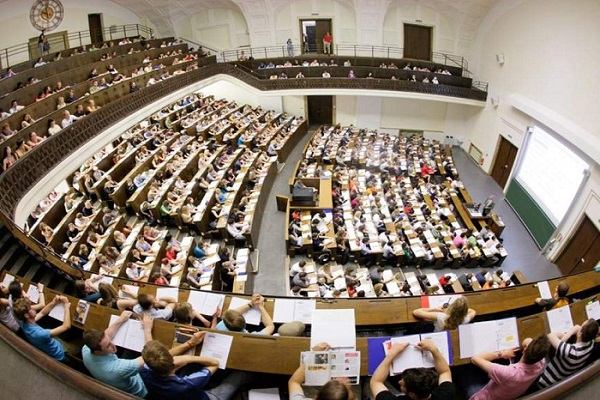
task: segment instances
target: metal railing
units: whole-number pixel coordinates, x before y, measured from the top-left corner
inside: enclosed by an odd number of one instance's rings
[[[295,45],[288,49],[287,44],[277,46],[241,48],[232,50],[221,51],[216,59],[220,62],[227,62],[238,61],[245,58],[262,59],[285,57],[294,57],[302,55],[308,57],[319,54],[315,48],[308,52],[303,52],[302,45]],[[341,44],[332,46],[332,56],[355,58],[359,57],[366,58],[404,59],[404,49],[399,47],[389,46],[359,45],[352,45]],[[469,77],[473,74],[468,70],[468,62],[464,57],[440,52],[432,52],[429,60],[422,60],[424,63],[428,61],[434,63],[449,66],[458,67],[463,70],[463,76]]]
[[[197,51],[201,49],[202,49],[203,53],[207,54],[208,55],[216,55],[220,53],[220,50],[210,47],[210,45],[206,45],[206,44],[191,40],[186,38],[178,37],[178,40],[180,40],[189,45],[187,46],[190,47],[194,47]]]
[[[67,33],[66,37],[60,36],[48,37],[48,42],[50,46],[50,52],[57,51],[52,49],[58,49],[63,50],[69,48],[74,48],[92,44],[92,38],[101,37],[103,41],[110,41],[120,39],[127,37],[135,37],[142,36],[148,38],[153,37],[153,30],[146,26],[138,24],[127,24],[129,25],[114,26],[108,27],[101,30],[90,30]],[[0,50],[0,68],[4,69],[19,63],[24,62],[37,57],[39,52],[37,43],[28,42],[8,47]]]

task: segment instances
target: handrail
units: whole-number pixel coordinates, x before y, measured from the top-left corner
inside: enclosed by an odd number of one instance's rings
[[[209,55],[214,55],[219,54],[220,50],[218,50],[205,44],[185,38],[181,37],[177,38],[190,46],[190,44],[196,47],[198,52],[201,48],[205,54],[207,49],[212,54],[206,54]]]
[[[127,24],[118,26],[114,25],[100,30],[105,41],[109,41],[126,37],[135,37],[144,36],[149,38],[153,36],[153,29],[144,25],[136,24]],[[11,46],[0,50],[0,67],[4,73],[4,68],[13,67],[16,63],[27,62],[30,60],[30,42]],[[86,30],[82,31],[72,32],[67,34],[67,48],[78,47],[85,45],[91,44],[91,38],[95,36],[98,32],[97,30]],[[63,37],[50,37],[48,40],[51,49],[60,43],[64,43]],[[23,57],[24,53],[27,56]]]
[[[356,57],[402,59],[404,58],[404,48],[393,46],[359,45],[337,44],[333,46],[333,56]],[[251,57],[255,59],[263,59],[281,57],[289,57],[288,49],[286,44],[276,46],[252,47],[221,51],[217,59],[220,62],[225,62],[238,61],[243,52],[246,57]],[[468,70],[468,62],[464,57],[440,52],[431,52],[431,60],[421,60],[425,62],[429,61],[433,63],[459,67],[463,69],[463,76],[469,77],[473,74]],[[303,48],[299,45],[294,45],[292,48],[294,56],[301,54]],[[316,55],[316,53],[304,53],[309,57]]]

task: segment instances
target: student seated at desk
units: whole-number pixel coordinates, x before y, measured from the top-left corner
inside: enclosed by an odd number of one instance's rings
[[[198,356],[188,356],[182,355],[191,348],[195,347],[202,343],[206,331],[195,332],[190,340],[169,350],[160,342],[155,340],[149,342],[144,346],[142,354],[145,364],[140,373],[148,392],[147,399],[154,400],[172,399],[176,400],[189,399],[230,399],[241,386],[249,381],[249,374],[242,371],[236,371],[231,373],[222,381],[220,385],[208,390],[204,390],[211,377],[217,370],[219,363],[217,359]],[[193,363],[201,364],[202,368],[198,371],[188,375],[180,376],[175,373],[178,369]]]
[[[62,343],[58,341],[55,337],[65,332],[71,328],[70,303],[67,297],[63,296],[55,296],[53,300],[38,312],[33,309],[29,300],[25,298],[18,299],[13,306],[13,311],[16,318],[19,322],[20,326],[28,341],[37,348],[58,361],[66,362],[67,358]],[[61,325],[53,329],[44,329],[37,324],[40,319],[49,314],[54,306],[62,306],[64,310],[64,320]]]
[[[566,306],[572,301],[566,297],[569,290],[569,286],[566,281],[562,281],[556,286],[555,291],[552,298],[548,299],[536,298],[535,303],[547,310],[545,311],[561,307]]]
[[[128,289],[127,285],[121,285],[121,291],[128,295],[132,298],[120,298],[118,293],[114,286],[103,282],[98,285],[98,290],[100,297],[97,301],[97,303],[104,306],[122,311],[126,309],[131,308],[137,304],[137,300],[136,299],[137,295]]]
[[[194,310],[191,304],[187,302],[181,302],[177,304],[173,312],[174,318],[176,323],[180,324],[193,325],[193,321],[196,320],[200,321],[204,327],[212,329],[216,329],[218,317],[222,309],[217,308],[210,321],[205,318],[196,310]]]
[[[438,348],[431,339],[425,339],[416,345],[419,349],[430,352],[434,360],[435,370],[424,368],[410,368],[403,371],[399,386],[406,396],[402,397],[397,397],[392,394],[385,385],[393,360],[409,347],[409,343],[398,343],[393,345],[384,359],[379,365],[375,371],[370,381],[370,387],[373,395],[376,400],[408,399],[417,400],[454,400],[456,393],[456,389],[452,381],[452,376],[450,368],[447,362]]]
[[[149,276],[149,270],[148,270],[142,266],[137,264],[133,262],[129,262],[126,264],[126,268],[125,272],[127,277],[128,278],[137,282],[146,280]]]
[[[420,319],[432,322],[434,323],[434,332],[439,332],[445,330],[454,330],[461,324],[465,324],[471,322],[476,315],[476,311],[468,307],[467,297],[461,296],[450,304],[447,308],[441,308],[437,309],[431,308],[420,308],[413,311],[414,317]]]
[[[537,378],[545,367],[545,359],[550,347],[550,343],[546,335],[542,335],[534,339],[526,338],[522,344],[522,355],[518,362],[506,365],[491,362],[497,359],[512,359],[516,357],[516,348],[478,354],[472,358],[472,363],[483,370],[490,377],[481,383],[478,378],[473,379],[467,389],[467,394],[471,396],[469,400],[481,400],[496,399],[501,400],[515,399],[522,395]]]
[[[121,359],[116,355],[117,349],[112,342],[121,325],[130,319],[132,315],[132,311],[124,311],[115,322],[102,332],[95,330],[86,330],[83,335],[84,345],[82,349],[82,356],[84,364],[93,377],[103,382],[136,396],[144,398],[147,394],[147,391],[139,373],[144,364],[142,357],[131,360]],[[152,332],[153,319],[148,316],[143,316],[142,322],[144,333],[146,343],[152,340]]]
[[[321,387],[319,389],[315,399],[318,400],[354,400],[355,396],[354,393],[346,378],[346,380],[331,380]],[[305,380],[305,365],[301,362],[298,368],[290,378],[288,382],[289,400],[306,400],[304,390],[302,386]],[[329,351],[331,348],[329,344],[323,342],[315,345],[312,349],[312,351]]]
[[[262,330],[254,332],[253,333],[265,335],[272,335],[275,328],[271,317],[266,310],[264,306],[265,299],[259,294],[254,294],[250,302],[234,310],[230,309],[224,313],[222,321],[217,324],[216,329],[220,330],[249,333],[246,329],[246,321],[243,314],[253,308],[258,308],[261,314],[261,323],[265,326]]]
[[[137,314],[149,315],[156,319],[168,320],[172,317],[173,311],[176,305],[176,299],[168,297],[157,299],[154,295],[147,293],[138,294],[137,304],[133,307],[133,311]]]

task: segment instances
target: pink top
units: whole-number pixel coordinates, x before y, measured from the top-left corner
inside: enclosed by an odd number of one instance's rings
[[[525,392],[528,388],[538,377],[544,369],[545,365],[545,359],[533,364],[526,364],[521,362],[507,366],[494,363],[489,372],[490,380],[486,386],[471,397],[470,400],[512,400],[517,398]]]

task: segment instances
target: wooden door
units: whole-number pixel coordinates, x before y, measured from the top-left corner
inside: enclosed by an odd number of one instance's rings
[[[333,54],[335,39],[337,38],[333,37],[331,23],[331,19],[325,20],[316,20],[316,41],[318,52],[319,54],[323,54],[323,37],[329,32],[332,36],[331,51]]]
[[[570,240],[558,258],[556,264],[564,275],[589,270],[595,267],[600,260],[600,233],[591,220],[586,216],[578,229]]]
[[[95,44],[103,42],[102,19],[102,15],[97,13],[93,14],[88,14],[88,22],[90,33],[91,42]]]
[[[432,28],[420,25],[404,24],[404,53],[403,57],[406,58],[422,60],[431,60],[432,54]]]
[[[307,96],[308,102],[308,120],[309,124],[322,124],[331,125],[333,118],[333,96]]]
[[[519,149],[511,143],[505,138],[500,135],[500,142],[496,157],[491,174],[492,178],[503,188],[505,187],[513,167]]]

